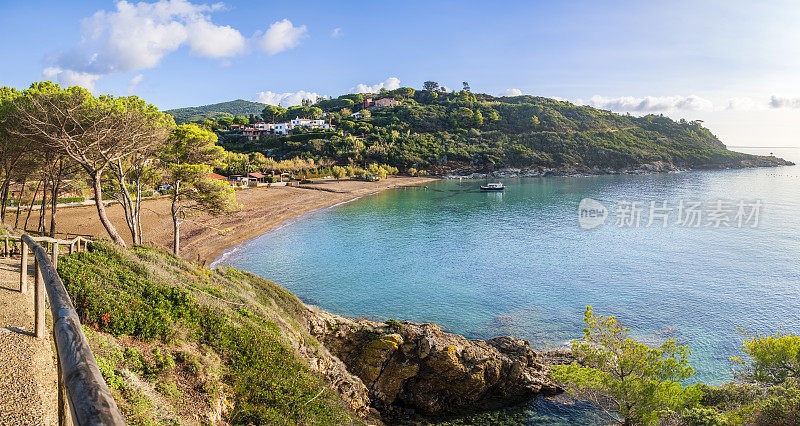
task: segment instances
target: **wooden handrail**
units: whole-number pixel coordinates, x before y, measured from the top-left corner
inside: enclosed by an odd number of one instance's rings
[[[44,292],[46,291],[53,318],[53,336],[57,353],[59,376],[59,423],[63,424],[68,422],[67,415],[77,425],[124,425],[125,423],[113,398],[104,380],[84,334],[76,311],[53,262],[58,256],[58,245],[80,243],[78,239],[71,241],[63,241],[42,237],[32,237],[26,234],[21,236],[22,245],[22,276],[26,275],[26,267],[28,247],[33,250],[35,267],[35,325],[36,337],[44,338]],[[36,241],[53,242],[53,250],[50,254]],[[62,389],[66,391],[67,398],[64,400]],[[21,285],[26,281],[23,277]]]

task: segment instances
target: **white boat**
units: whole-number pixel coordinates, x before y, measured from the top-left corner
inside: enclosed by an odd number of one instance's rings
[[[487,185],[481,186],[481,190],[488,191],[501,191],[505,189],[504,185],[500,182],[496,182],[498,183],[488,183]]]

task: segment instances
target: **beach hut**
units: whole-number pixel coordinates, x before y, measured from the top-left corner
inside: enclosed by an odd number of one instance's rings
[[[266,177],[264,174],[257,172],[251,172],[253,173],[248,173],[248,180],[254,180],[257,184],[262,183],[266,183]]]

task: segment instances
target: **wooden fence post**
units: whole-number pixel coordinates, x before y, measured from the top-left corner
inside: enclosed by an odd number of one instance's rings
[[[56,360],[58,379],[58,389],[57,387],[58,397],[57,407],[58,413],[58,422],[59,426],[72,426],[72,417],[67,398],[65,383],[63,376],[63,370],[61,364],[61,355],[58,349],[58,345],[54,345],[56,352]],[[54,326],[53,333],[53,338],[55,342],[57,340],[56,330]]]
[[[41,271],[41,266],[34,252],[35,286],[35,301],[34,305],[35,315],[35,336],[38,338],[45,338],[45,302],[44,298],[45,286]]]
[[[54,269],[58,270],[57,269],[59,250],[59,245],[56,241],[52,243],[52,248],[51,261]]]
[[[5,256],[10,258],[11,256],[10,252],[9,237],[7,234],[5,237],[4,246],[5,252]]]
[[[20,279],[20,290],[23,294],[27,293],[27,280],[28,276],[27,272],[28,256],[28,248],[26,244],[20,239],[21,257],[21,266]]]

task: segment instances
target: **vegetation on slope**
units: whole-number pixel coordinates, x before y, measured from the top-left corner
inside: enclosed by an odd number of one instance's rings
[[[736,366],[735,375],[740,381],[716,387],[700,383],[684,387],[681,382],[695,374],[686,357],[692,353],[687,346],[678,346],[676,340],[668,339],[658,348],[651,348],[631,338],[628,329],[621,326],[614,317],[596,316],[591,307],[587,307],[584,320],[586,327],[583,341],[573,341],[572,355],[577,359],[572,364],[553,366],[551,378],[562,385],[568,393],[582,400],[590,401],[605,412],[609,421],[627,424],[712,425],[794,425],[800,423],[800,337],[780,331],[774,335],[754,335],[744,332],[745,338],[742,349],[744,357],[731,357]]]
[[[322,115],[337,127],[337,132],[311,132],[285,137],[267,137],[255,142],[246,141],[233,132],[222,132],[221,143],[229,150],[241,152],[259,152],[274,158],[328,158],[344,164],[385,163],[402,169],[491,170],[503,167],[540,168],[574,167],[619,169],[659,162],[686,168],[740,166],[743,160],[756,160],[755,156],[728,151],[722,142],[698,121],[673,120],[662,115],[630,116],[547,98],[530,96],[496,97],[464,91],[448,93],[402,88],[373,95],[351,94],[320,101],[314,105],[285,108],[265,106],[261,118],[267,121],[284,121],[297,116],[317,118]],[[401,106],[361,110],[361,118],[351,115],[360,109],[365,96],[376,98],[393,98],[403,102]],[[207,120],[205,125],[216,126]]]
[[[313,345],[318,345],[312,336],[297,331],[303,306],[295,296],[271,282],[231,268],[223,268],[211,271],[181,260],[161,250],[140,246],[127,250],[95,242],[90,251],[66,256],[59,263],[58,268],[89,337],[102,372],[129,424],[164,424],[214,422],[220,419],[235,424],[359,424],[336,394],[323,385],[323,380],[295,355],[290,342],[300,337]]]
[[[215,120],[224,117],[244,116],[259,115],[266,105],[261,103],[238,99],[233,101],[195,107],[188,107],[169,110],[164,112],[173,116],[177,124],[200,121],[207,119],[211,119]]]

